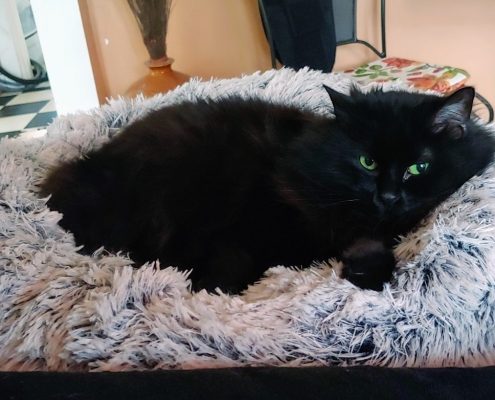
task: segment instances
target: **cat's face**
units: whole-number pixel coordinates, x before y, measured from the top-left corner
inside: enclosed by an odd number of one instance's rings
[[[327,88],[333,102],[336,116],[336,139],[329,140],[324,168],[328,173],[322,177],[337,184],[341,202],[349,201],[364,212],[384,220],[401,219],[426,213],[461,186],[465,181],[485,167],[491,160],[494,148],[493,139],[482,128],[470,121],[470,117],[474,93],[473,88],[464,88],[445,98],[411,93],[374,91],[367,95],[354,90],[349,97]]]
[[[454,191],[461,183],[462,179],[458,179],[459,173],[456,163],[463,162],[449,156],[445,147],[449,145],[448,141],[437,140],[428,136],[427,128],[417,127],[417,137],[400,133],[401,126],[390,126],[388,131],[385,127],[375,127],[380,131],[374,130],[372,126],[367,128],[368,132],[368,137],[356,143],[354,150],[349,155],[349,160],[352,164],[354,183],[352,189],[356,197],[362,199],[363,203],[375,206],[373,212],[381,217],[396,218],[412,212],[419,211],[434,204]]]

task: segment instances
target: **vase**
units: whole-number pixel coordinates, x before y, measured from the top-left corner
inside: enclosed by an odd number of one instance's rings
[[[171,0],[128,0],[128,3],[137,21],[143,41],[151,58],[146,63],[148,70],[147,74],[129,87],[125,94],[128,98],[141,94],[147,97],[166,92],[176,87],[189,80],[189,76],[185,74],[172,70],[173,59],[169,58],[166,53],[166,37]]]
[[[156,94],[167,92],[186,82],[191,78],[187,75],[179,72],[172,69],[173,60],[169,58],[161,65],[154,60],[147,61],[148,73],[143,77],[131,85],[127,90],[125,94],[126,97],[134,97],[137,95],[141,94],[146,97],[150,97]]]

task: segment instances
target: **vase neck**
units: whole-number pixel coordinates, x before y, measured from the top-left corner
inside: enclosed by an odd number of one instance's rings
[[[173,59],[166,56],[165,56],[158,59],[151,59],[146,62],[146,65],[150,68],[159,68],[171,65],[172,64],[174,60]]]

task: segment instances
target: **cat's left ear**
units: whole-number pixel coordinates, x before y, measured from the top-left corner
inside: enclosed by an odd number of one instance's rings
[[[466,124],[470,119],[475,93],[474,87],[465,87],[458,90],[444,99],[439,108],[434,115],[432,129],[434,133],[446,132],[451,138],[456,139],[460,138],[464,135],[466,128]]]
[[[332,102],[334,110],[334,114],[337,119],[344,119],[347,114],[346,110],[351,102],[350,96],[337,91],[325,85],[322,85],[328,94]]]
[[[347,100],[348,96],[329,87],[330,86],[323,85],[324,90],[325,89],[329,96],[332,101],[332,103],[334,107],[338,107],[340,105],[347,103],[346,98]]]

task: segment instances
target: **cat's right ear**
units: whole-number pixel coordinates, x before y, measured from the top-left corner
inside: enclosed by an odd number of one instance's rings
[[[331,100],[334,110],[335,117],[338,118],[343,116],[347,107],[350,102],[349,96],[335,90],[325,85],[322,85],[328,94]]]
[[[471,115],[475,95],[475,91],[473,87],[465,87],[458,90],[452,94],[444,98],[439,109],[435,112],[432,124],[433,132],[437,134],[445,131],[452,139],[457,139],[463,136],[466,130],[466,124],[469,120]]]

